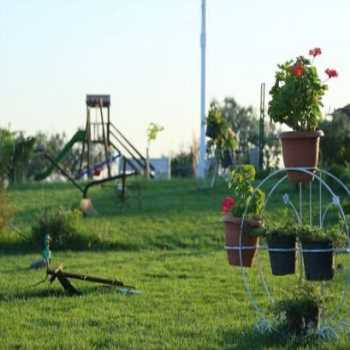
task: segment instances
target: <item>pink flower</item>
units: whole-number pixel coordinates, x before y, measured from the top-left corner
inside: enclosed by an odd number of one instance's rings
[[[325,72],[328,76],[329,79],[333,77],[338,77],[338,72],[334,69],[327,68],[325,71]]]
[[[319,56],[317,55],[321,55],[322,52],[320,48],[317,47],[311,50],[309,50],[309,55],[313,56],[314,57]]]
[[[235,203],[235,199],[232,197],[225,197],[222,203],[222,210],[224,214],[226,214],[234,207]]]

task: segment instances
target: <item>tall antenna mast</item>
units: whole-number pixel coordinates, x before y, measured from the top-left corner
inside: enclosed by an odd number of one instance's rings
[[[201,28],[200,44],[201,48],[201,84],[200,117],[200,128],[199,159],[196,174],[197,178],[204,178],[206,169],[206,109],[205,111],[206,103],[206,0],[202,0],[202,4],[201,9],[202,13]]]

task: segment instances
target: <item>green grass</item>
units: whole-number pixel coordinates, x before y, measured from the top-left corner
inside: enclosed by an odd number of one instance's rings
[[[243,286],[240,269],[229,267],[223,247],[224,243],[220,211],[220,204],[227,191],[222,182],[214,190],[200,189],[193,180],[176,180],[169,182],[132,182],[126,203],[121,202],[112,186],[93,189],[91,195],[99,216],[82,220],[80,231],[88,237],[98,237],[99,243],[83,250],[57,251],[53,248],[53,266],[63,262],[67,271],[78,272],[101,276],[118,278],[143,292],[136,295],[124,295],[114,290],[83,282],[73,282],[83,294],[77,297],[66,296],[57,281],[50,285],[46,282],[34,285],[45,277],[44,271],[28,271],[29,263],[39,256],[29,242],[32,222],[44,207],[64,206],[69,208],[79,203],[79,193],[70,186],[65,184],[30,185],[12,189],[9,195],[16,210],[16,215],[12,223],[21,234],[9,228],[0,237],[0,349],[277,349],[294,348],[321,349],[349,349],[346,335],[340,334],[338,340],[330,342],[310,342],[300,345],[282,336],[258,335],[253,329],[257,317]],[[296,277],[271,277],[266,251],[258,256],[255,267],[247,271],[250,287],[259,305],[265,310],[269,303],[262,287],[259,270],[263,270],[273,295],[278,298],[296,283]],[[348,271],[347,266],[342,272],[338,272],[334,281],[325,285],[333,297],[328,307],[333,312]],[[280,196],[288,189],[284,187],[272,200],[270,213],[278,221],[281,208]],[[338,317],[346,316],[350,304],[346,301]],[[338,262],[349,263],[344,257],[337,257]]]

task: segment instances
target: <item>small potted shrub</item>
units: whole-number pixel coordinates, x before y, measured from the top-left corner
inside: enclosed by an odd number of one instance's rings
[[[263,231],[266,239],[269,250],[269,255],[271,270],[273,275],[280,276],[291,274],[295,274],[295,261],[296,251],[295,253],[296,236],[294,231],[289,223],[282,225],[273,225],[269,227]]]
[[[334,275],[334,258],[332,249],[335,245],[339,245],[346,241],[346,235],[340,227],[336,227],[329,229],[325,229],[308,225],[299,225],[295,228],[297,236],[301,242],[302,245],[305,276],[307,280],[319,281],[332,279]]]
[[[226,246],[236,248],[232,250],[228,248],[227,253],[229,264],[237,266],[251,267],[256,252],[256,248],[258,241],[258,237],[250,232],[256,228],[261,227],[262,223],[262,215],[265,199],[265,194],[259,189],[255,191],[253,184],[255,177],[255,168],[251,165],[243,165],[232,171],[230,175],[229,186],[233,191],[233,196],[224,198],[222,209],[224,214],[225,236]],[[248,205],[247,215],[243,224],[242,217],[246,209]]]
[[[299,336],[304,336],[316,331],[319,327],[320,316],[325,300],[321,293],[320,288],[313,285],[307,284],[307,282],[301,282],[291,294],[291,298],[283,299],[274,304],[272,311],[282,323],[283,326],[285,326],[288,333]]]
[[[279,65],[275,77],[276,81],[270,91],[272,99],[269,103],[268,112],[273,121],[283,123],[294,130],[291,132],[285,132],[281,134],[282,150],[284,163],[285,167],[301,167],[314,168],[318,166],[319,152],[319,141],[321,133],[318,129],[321,118],[322,99],[328,87],[320,78],[318,74],[317,69],[313,64],[314,58],[322,53],[320,47],[309,51],[309,55],[313,57],[312,61],[304,56],[300,56],[283,64]],[[312,177],[307,174],[299,172],[289,172],[288,177],[293,182],[309,182]],[[325,71],[328,79],[339,76],[336,70],[327,68]]]

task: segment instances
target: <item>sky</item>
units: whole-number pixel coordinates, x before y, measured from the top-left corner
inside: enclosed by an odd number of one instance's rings
[[[146,128],[152,121],[165,127],[151,148],[151,156],[168,155],[181,149],[189,149],[194,134],[199,138],[200,114],[200,44],[201,0],[62,0],[58,1],[36,0],[0,0],[0,99],[1,103],[0,126],[25,131],[28,136],[38,131],[51,132],[65,132],[69,138],[79,127],[83,127],[86,118],[85,95],[91,93],[111,95],[111,119],[141,151],[146,148]],[[350,48],[348,34],[348,20],[350,5],[349,0],[264,0],[207,0],[207,106],[212,98],[222,100],[227,96],[233,96],[240,105],[259,107],[260,84],[265,81],[268,89],[272,86],[277,64],[307,53],[310,48],[320,47],[324,53],[315,62],[321,73],[326,67],[337,68],[340,77],[329,82],[329,90],[324,99],[325,111],[350,103]]]

